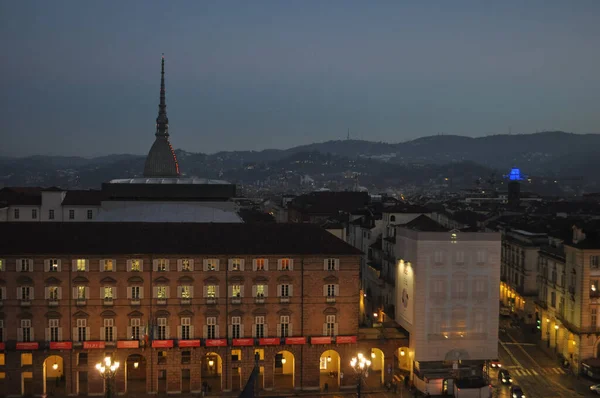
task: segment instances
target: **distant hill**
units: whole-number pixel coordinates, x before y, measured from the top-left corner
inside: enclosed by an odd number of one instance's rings
[[[270,149],[259,151],[225,151],[212,154],[192,153],[180,149],[176,151],[183,174],[213,178],[229,178],[232,182],[249,183],[266,180],[290,180],[290,175],[298,176],[303,174],[341,180],[345,184],[349,173],[361,174],[361,185],[365,179],[376,185],[416,183],[438,178],[452,171],[454,182],[467,184],[477,178],[485,179],[496,169],[497,175],[506,174],[512,166],[519,166],[525,174],[560,178],[581,176],[592,182],[600,182],[600,177],[596,172],[600,167],[600,158],[595,154],[600,146],[600,134],[579,135],[562,132],[544,132],[533,134],[509,135],[496,135],[478,138],[449,135],[429,136],[401,143],[390,143],[355,140],[341,140],[310,144],[282,150]],[[52,156],[34,156],[22,158],[0,157],[0,185],[50,185],[96,187],[109,179],[141,176],[145,157],[136,155],[119,154],[92,158]]]

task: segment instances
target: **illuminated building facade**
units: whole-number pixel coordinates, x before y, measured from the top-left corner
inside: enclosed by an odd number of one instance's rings
[[[411,371],[416,388],[434,395],[451,393],[454,377],[480,375],[485,361],[497,358],[498,352],[497,344],[499,316],[498,301],[501,241],[499,232],[462,232],[458,230],[448,230],[424,214],[407,223],[396,227],[396,239],[395,250],[397,261],[395,281],[396,302],[395,307],[395,320],[410,333],[409,353],[411,360]]]
[[[102,395],[105,384],[94,366],[107,355],[122,365],[116,376],[116,392],[121,393],[186,393],[210,389],[212,394],[241,389],[255,364],[255,353],[259,356],[259,388],[267,390],[320,390],[327,382],[331,390],[356,385],[349,359],[358,352],[373,353],[375,369],[391,377],[384,369],[392,368],[394,348],[378,340],[360,341],[358,325],[360,252],[317,226],[303,224],[110,223],[2,223],[0,227],[0,302],[0,390],[9,395],[53,393],[57,395]]]

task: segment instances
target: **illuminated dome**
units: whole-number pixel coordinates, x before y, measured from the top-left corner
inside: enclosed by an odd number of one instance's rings
[[[166,109],[164,71],[164,55],[161,64],[161,76],[160,99],[158,116],[156,120],[156,127],[155,140],[148,154],[144,169],[144,177],[179,177],[179,168],[176,156],[172,147],[169,141],[168,124],[168,118],[166,113]]]

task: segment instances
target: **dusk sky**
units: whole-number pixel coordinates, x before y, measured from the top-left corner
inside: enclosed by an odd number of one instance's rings
[[[153,142],[159,97],[160,55],[165,52],[167,105],[172,146],[193,152],[277,148],[344,138],[349,127],[353,138],[397,142],[439,133],[478,136],[501,133],[558,130],[580,133],[600,133],[600,22],[600,0],[544,1],[308,1],[17,1],[0,1],[0,44],[3,53],[0,82],[2,118],[0,155],[18,156],[41,154],[92,156],[114,153],[146,154]]]

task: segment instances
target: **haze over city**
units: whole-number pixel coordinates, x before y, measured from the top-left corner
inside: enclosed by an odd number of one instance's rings
[[[4,51],[0,104],[3,114],[1,155],[22,156],[37,154],[92,156],[113,153],[147,154],[155,127],[161,52],[166,54],[166,92],[172,144],[177,148],[208,153],[223,150],[282,148],[345,137],[348,127],[352,138],[375,141],[398,142],[438,133],[474,136],[555,130],[583,133],[598,133],[599,83],[597,77],[600,3],[593,1],[564,2],[556,1],[503,2],[441,1],[423,3],[379,2],[375,7],[352,1],[308,2],[166,2],[150,1],[97,3],[24,1],[0,3],[0,42]]]

